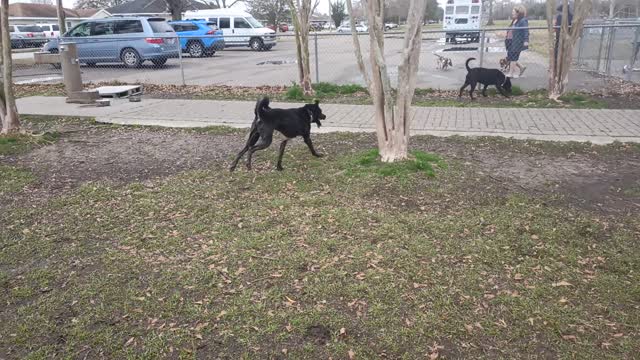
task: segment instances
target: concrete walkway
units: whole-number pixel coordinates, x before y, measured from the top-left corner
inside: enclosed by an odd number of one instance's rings
[[[615,141],[628,142],[640,142],[640,110],[581,110],[559,109],[489,108],[466,108],[416,107],[413,116],[411,134],[426,134],[440,136],[460,135],[465,136],[494,136],[557,141],[588,141],[601,144]],[[66,104],[64,97],[30,97],[18,99],[19,113],[35,115],[83,116],[96,118],[98,122],[133,125],[149,125],[173,127],[201,127],[219,125],[238,127],[249,127],[253,118],[254,102],[239,101],[187,100],[146,99],[138,103],[115,99],[110,107],[100,107]],[[375,132],[372,106],[356,105],[323,104],[322,108],[327,117],[320,129],[313,127],[313,132]],[[272,107],[296,107],[300,104],[272,103]]]

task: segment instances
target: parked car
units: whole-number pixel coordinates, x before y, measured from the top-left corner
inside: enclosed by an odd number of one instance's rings
[[[385,26],[385,30],[391,30],[397,28],[398,28],[398,24],[392,23],[385,23],[384,28]]]
[[[285,23],[281,23],[278,27],[278,31],[281,32],[285,32],[289,31],[289,26]],[[276,26],[272,24],[267,26],[270,29],[276,31]]]
[[[179,46],[176,33],[164,18],[126,17],[99,19],[82,22],[57,39],[52,40],[45,44],[43,51],[58,53],[60,42],[73,42],[77,44],[79,62],[92,66],[98,63],[109,63],[120,62],[129,68],[139,67],[144,61],[150,61],[157,66],[161,66],[165,64],[168,58],[175,58],[179,56]]]
[[[321,31],[323,28],[323,24],[317,23],[311,23],[310,26],[310,31]]]
[[[38,26],[34,25],[9,25],[9,29],[12,40],[12,46],[14,45],[21,48],[26,47],[36,47],[41,45],[46,42],[46,38],[42,28]]]
[[[55,38],[59,37],[60,33],[59,25],[57,24],[38,24],[39,27],[41,27],[45,35],[45,37],[50,38]]]
[[[224,50],[225,44],[222,31],[217,29],[217,24],[203,20],[188,20],[186,21],[172,21],[168,23],[175,31],[179,37],[182,52],[187,52],[191,57],[213,56],[216,51]]]
[[[23,48],[27,45],[25,45],[25,40],[24,36],[12,33],[10,35],[11,44],[11,48],[14,49],[19,48]]]
[[[255,51],[269,50],[273,48],[277,43],[275,31],[264,26],[247,12],[228,8],[222,9],[198,10],[185,12],[184,18],[191,20],[197,19],[204,20],[217,24],[218,28],[223,31],[225,43],[225,47],[248,47]]]
[[[351,28],[350,25],[341,25],[337,30],[337,32],[341,33],[346,32],[351,32]],[[368,28],[366,26],[358,24],[357,26],[356,24],[356,30],[358,33],[363,32],[367,32],[368,30]]]

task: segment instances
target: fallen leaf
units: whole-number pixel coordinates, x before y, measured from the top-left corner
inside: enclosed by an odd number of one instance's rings
[[[514,275],[514,279],[518,281],[523,279],[523,275],[518,273]]]
[[[621,333],[617,333],[612,336],[616,338],[618,337],[621,337],[625,334]]]
[[[349,360],[350,359],[354,359],[355,357],[355,352],[353,350],[349,350],[348,353]]]
[[[572,284],[564,280],[556,283],[554,283],[552,285],[553,287],[566,286],[573,286]]]
[[[216,319],[216,320],[220,320],[220,318],[221,318],[228,313],[224,310],[222,310],[218,315]]]
[[[558,302],[562,304],[564,304],[568,302],[568,300],[566,298],[562,297]]]
[[[607,342],[603,342],[602,344],[601,342],[601,347],[605,349],[609,349],[609,348],[612,344]]]
[[[346,330],[344,327],[340,329],[339,334],[341,336],[345,336],[346,334]]]
[[[131,337],[125,344],[125,346],[129,346],[134,340],[134,337]]]
[[[292,326],[289,324],[285,327],[288,332],[291,332],[292,330]]]
[[[561,337],[565,340],[570,340],[575,341],[577,339],[575,335],[564,335]]]
[[[464,325],[464,326],[467,331],[467,332],[472,333],[474,328],[473,329],[473,325],[467,324]]]
[[[288,349],[284,348],[283,350],[282,348],[282,353],[285,355],[287,355],[288,351]]]
[[[290,304],[295,304],[296,302],[296,301],[292,299],[287,296],[285,296],[285,297]]]
[[[201,334],[196,334],[194,335],[197,339],[202,340],[203,340],[203,338]]]

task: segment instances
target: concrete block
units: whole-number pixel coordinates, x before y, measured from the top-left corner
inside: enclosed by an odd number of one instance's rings
[[[76,91],[72,92],[70,96],[66,100],[67,103],[90,104],[93,104],[101,97],[97,91],[86,91]]]
[[[35,65],[36,64],[60,64],[61,60],[60,59],[60,55],[58,54],[54,54],[47,52],[35,52],[33,55]]]

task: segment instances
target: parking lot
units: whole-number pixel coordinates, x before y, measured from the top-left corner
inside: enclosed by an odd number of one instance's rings
[[[250,86],[271,85],[289,85],[297,81],[297,70],[294,37],[286,36],[279,39],[278,45],[270,51],[254,52],[247,48],[233,48],[218,52],[212,57],[192,58],[185,54],[181,59],[170,59],[164,67],[158,69],[148,62],[139,68],[131,69],[115,64],[99,64],[94,67],[82,66],[82,74],[84,82],[120,81],[130,83],[209,85],[217,84]],[[464,61],[470,57],[479,58],[478,44],[461,44],[454,47],[445,44],[441,33],[424,34],[417,86],[421,88],[456,89],[463,83],[466,72]],[[317,37],[319,81],[343,84],[354,83],[363,84],[356,62],[351,35],[323,34]],[[515,84],[526,90],[545,88],[547,84],[547,59],[542,55],[529,50],[521,55],[521,60],[527,67],[524,78],[514,80]],[[61,71],[49,65],[17,65],[15,73],[17,82],[50,82],[61,81]],[[397,81],[397,66],[400,60],[403,39],[401,34],[389,34],[385,41],[385,51],[392,81]],[[583,71],[576,71],[571,74],[570,87],[576,89],[596,89],[603,85],[602,77],[592,75]],[[487,38],[487,51],[484,56],[484,66],[497,68],[500,58],[505,55],[501,40],[491,34]],[[452,59],[453,68],[446,70],[436,70],[436,53]],[[310,44],[313,82],[317,80],[315,74],[315,40],[312,34]],[[368,36],[360,36],[363,51],[368,52]],[[479,67],[479,59],[470,65]],[[541,37],[545,34],[534,34]]]

